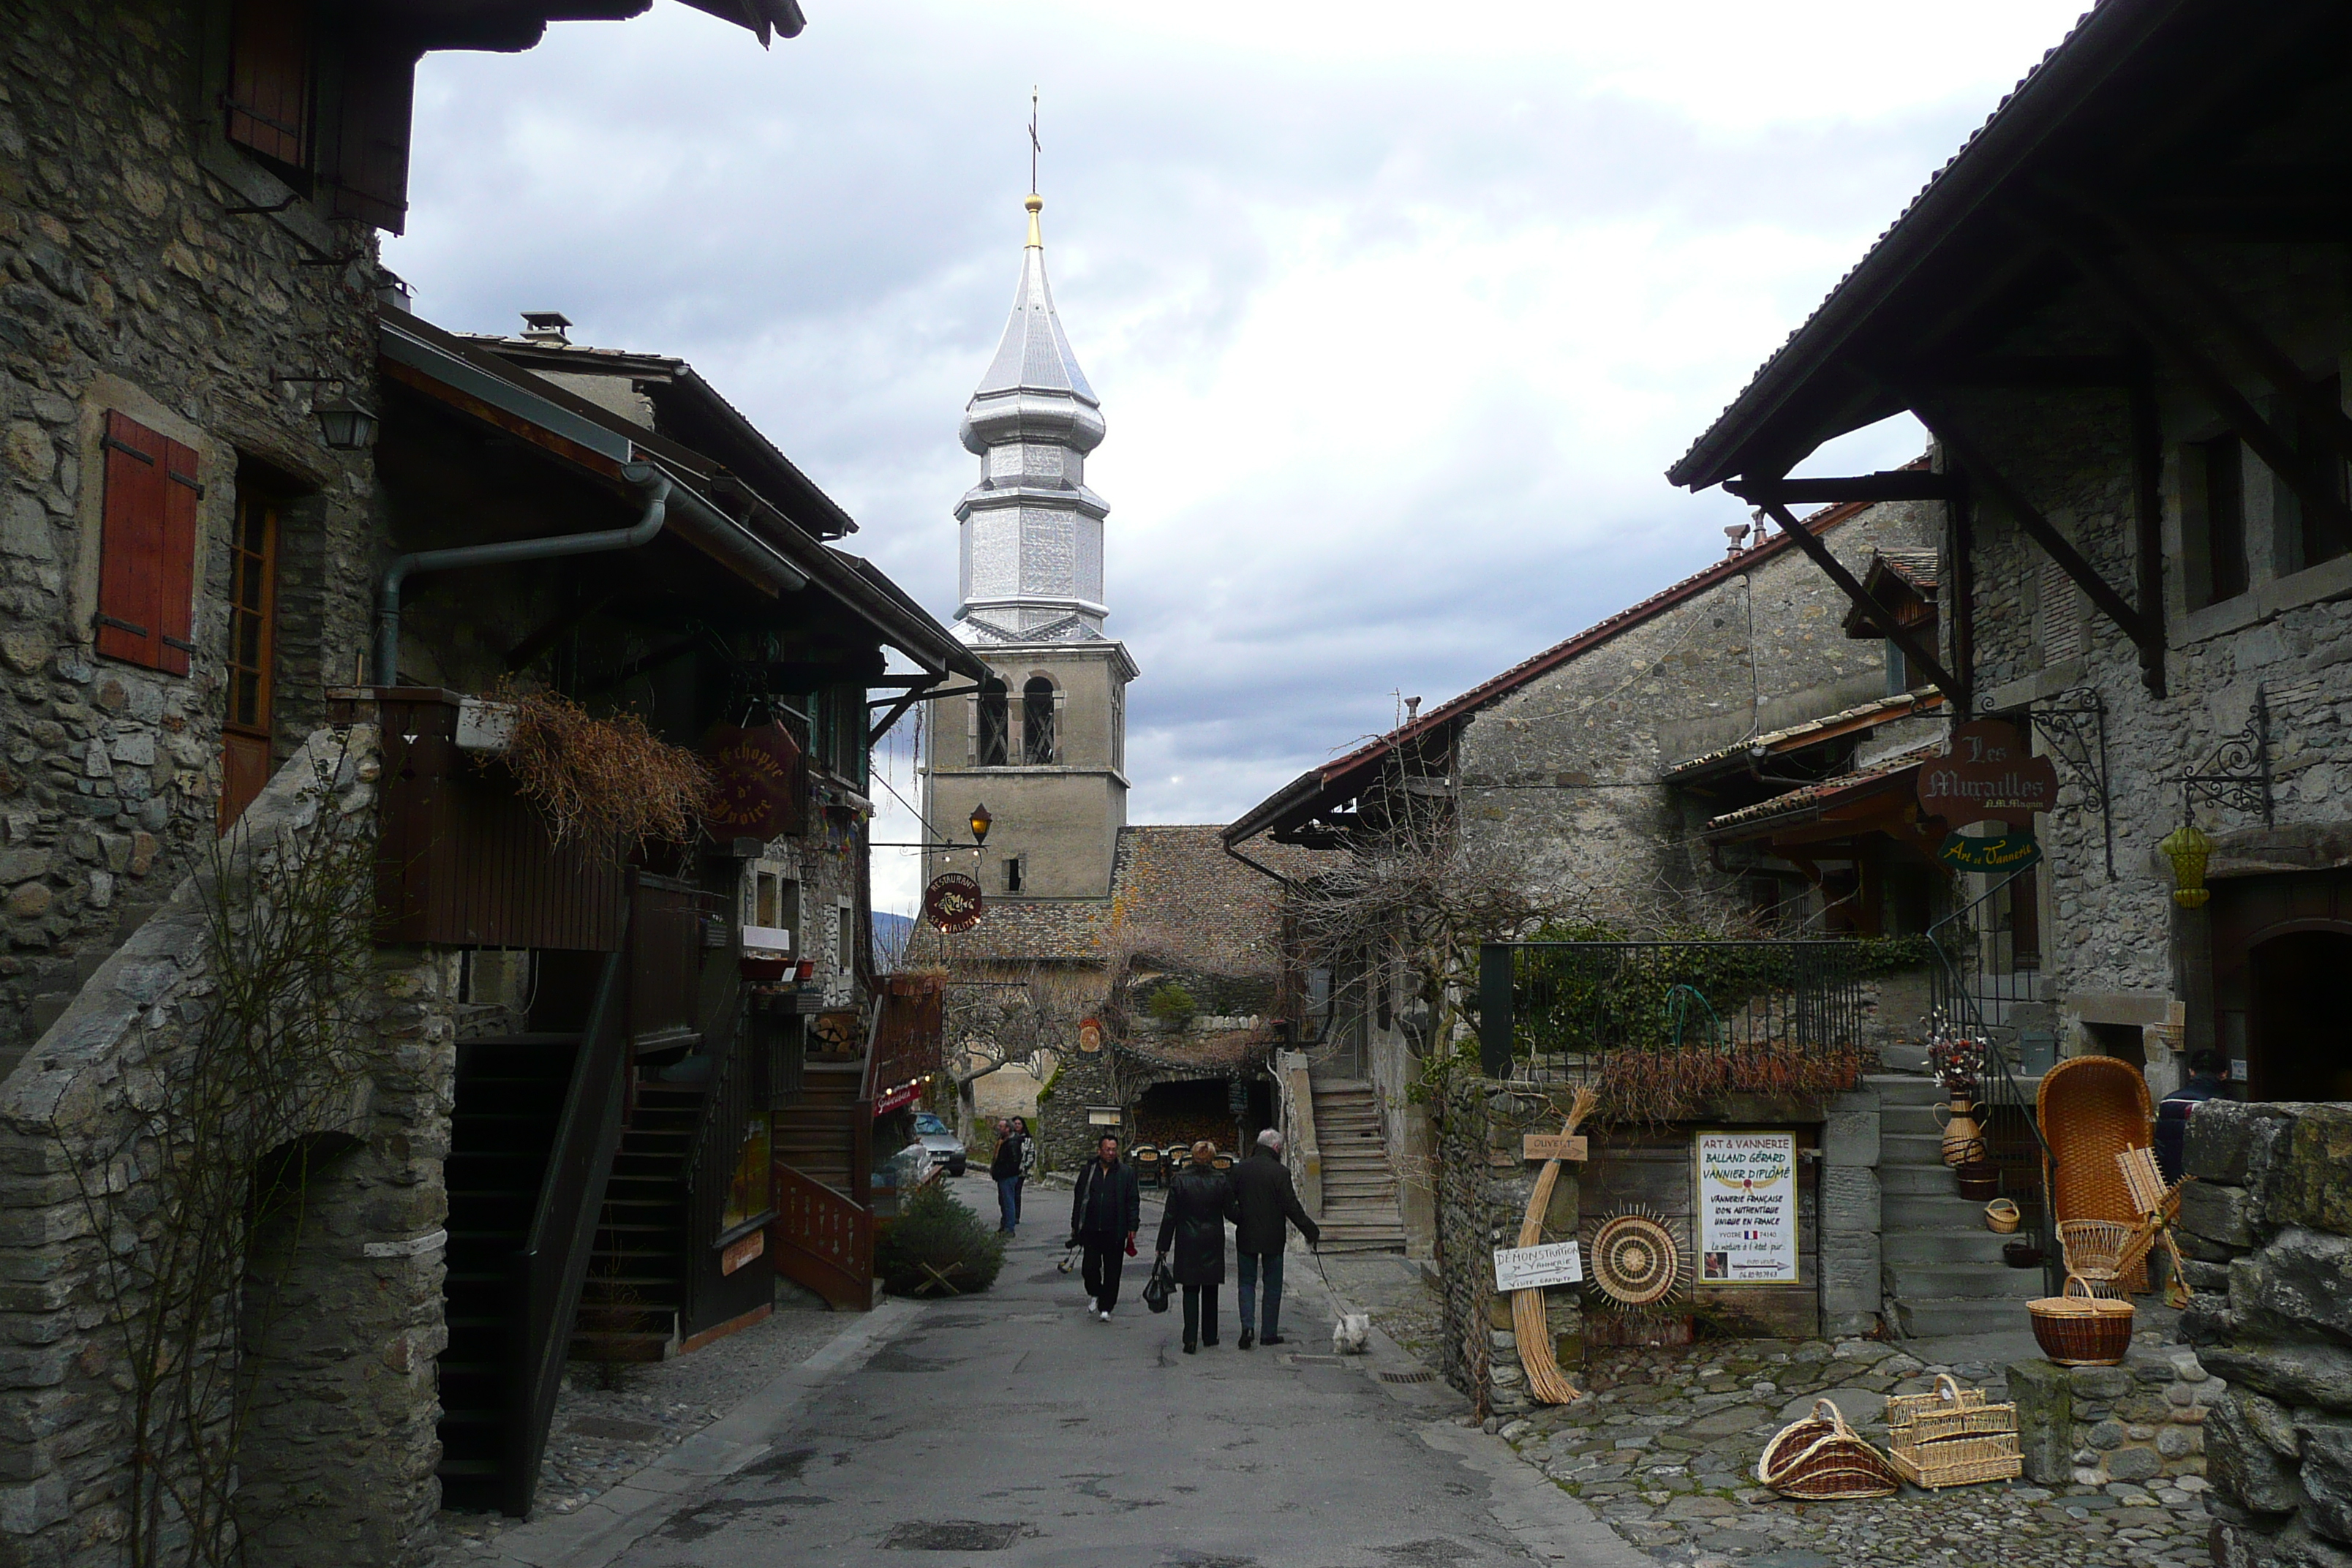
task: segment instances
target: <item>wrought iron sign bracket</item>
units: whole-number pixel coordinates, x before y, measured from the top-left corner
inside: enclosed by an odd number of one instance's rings
[[[2195,807],[2200,800],[2249,814],[2260,812],[2265,826],[2273,826],[2274,806],[2269,743],[2269,721],[2265,685],[2258,683],[2252,712],[2245,728],[2219,745],[2204,771],[2181,774],[2184,821],[2193,823]]]
[[[2096,689],[2084,688],[2064,692],[2026,710],[2034,731],[2082,786],[2101,816],[2106,874],[2109,880],[2116,880],[2115,847],[2107,757],[2105,717],[2103,696]]]

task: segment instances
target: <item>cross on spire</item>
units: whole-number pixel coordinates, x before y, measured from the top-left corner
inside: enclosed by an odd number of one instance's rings
[[[1032,145],[1032,174],[1031,185],[1033,195],[1038,192],[1038,164],[1041,149],[1038,130],[1038,89],[1033,85],[1033,110],[1029,129],[1029,136]]]

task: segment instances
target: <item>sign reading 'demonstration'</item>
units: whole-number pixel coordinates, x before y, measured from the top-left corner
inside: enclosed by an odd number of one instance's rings
[[[1947,837],[1938,850],[1938,859],[1954,869],[1979,873],[2007,873],[2021,870],[2038,863],[2042,857],[2038,842],[2030,832],[2008,832],[1988,837],[1971,837],[1956,831]]]
[[[1962,724],[1951,732],[1948,753],[1924,761],[1916,775],[1916,795],[1921,809],[1956,827],[1988,819],[2030,828],[2034,814],[2053,809],[2058,784],[2055,768],[2050,758],[2033,755],[2014,727],[1999,720],[1982,720]]]
[[[1799,1279],[1799,1254],[1796,1142],[1791,1132],[1698,1132],[1696,1142],[1699,1282],[1703,1285],[1795,1284]]]
[[[1498,1293],[1581,1282],[1584,1277],[1578,1242],[1568,1241],[1525,1247],[1494,1249],[1496,1289]]]

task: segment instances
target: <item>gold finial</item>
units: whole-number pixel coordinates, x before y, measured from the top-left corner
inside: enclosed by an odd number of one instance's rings
[[[1042,237],[1038,216],[1044,205],[1042,197],[1034,192],[1026,197],[1024,205],[1029,216],[1026,244],[1028,247],[1042,248]]]

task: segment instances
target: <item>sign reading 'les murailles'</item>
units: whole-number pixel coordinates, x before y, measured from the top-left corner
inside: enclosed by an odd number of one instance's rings
[[[1580,1283],[1584,1278],[1578,1243],[1570,1241],[1524,1247],[1494,1249],[1496,1289],[1498,1294],[1559,1284]]]
[[[2054,808],[2059,779],[2050,758],[2033,755],[2012,725],[1989,719],[1962,724],[1951,732],[1948,753],[1924,761],[1916,776],[1916,795],[1923,812],[1939,817],[1955,827],[1979,821],[1992,820],[2029,827],[2035,814]]]
[[[1794,1284],[1800,1279],[1795,1134],[1789,1132],[1699,1132],[1696,1141],[1699,1280],[1702,1285]]]

